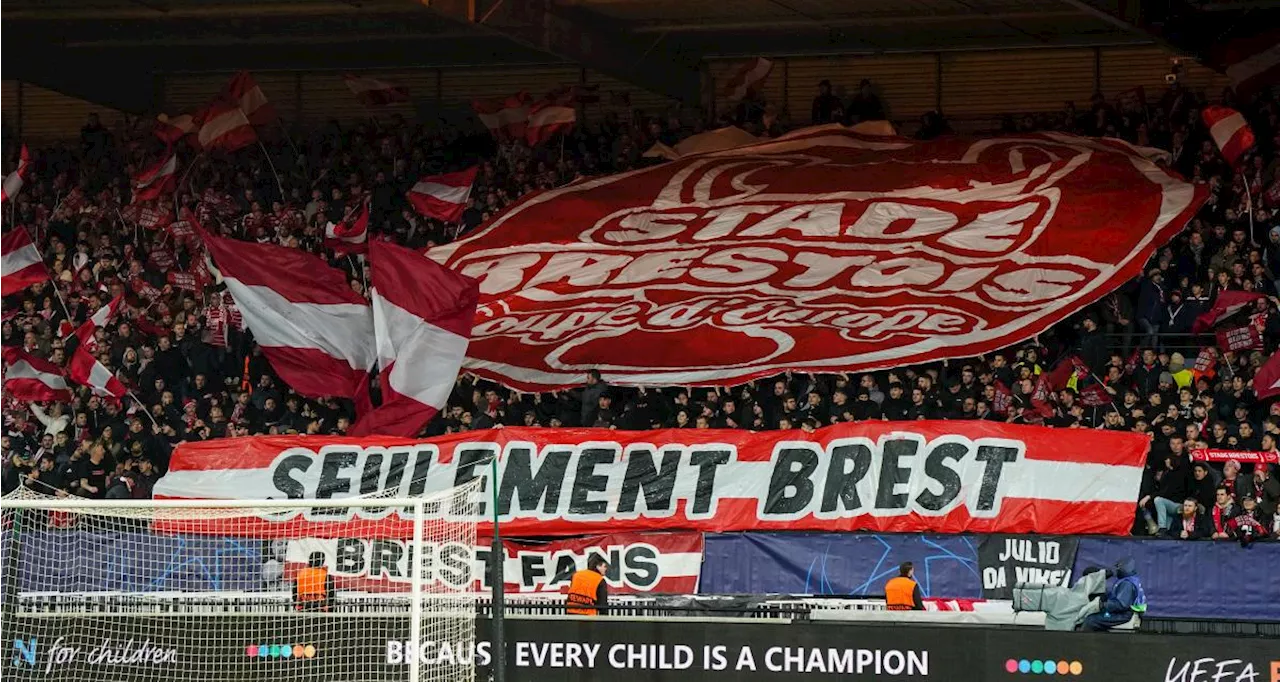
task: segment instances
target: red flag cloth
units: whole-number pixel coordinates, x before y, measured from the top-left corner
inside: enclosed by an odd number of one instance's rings
[[[218,150],[233,152],[257,142],[257,136],[249,120],[239,106],[219,100],[210,104],[199,116],[199,128],[197,139],[199,146],[207,151]]]
[[[1072,357],[1060,361],[1051,371],[1042,373],[1039,378],[1044,381],[1049,389],[1053,391],[1057,391],[1061,390],[1067,386],[1068,382],[1076,371],[1076,366],[1075,362],[1079,358]],[[1079,364],[1084,364],[1081,360]]]
[[[744,100],[748,93],[756,90],[772,70],[773,62],[762,57],[758,57],[750,61],[743,63],[735,73],[726,83],[722,91],[723,96],[732,101]]]
[[[485,126],[498,140],[524,139],[529,116],[530,94],[521,92],[501,100],[475,100],[472,104],[472,108]]]
[[[39,252],[26,229],[20,226],[12,229],[0,239],[0,295],[7,296],[22,290],[33,284],[48,280],[49,274],[40,256]]]
[[[1126,376],[1132,374],[1138,366],[1140,362],[1140,352],[1135,349],[1124,363],[1123,372]]]
[[[995,392],[992,408],[992,411],[1000,415],[1008,415],[1013,403],[1013,397],[1011,392],[1003,382],[998,380],[994,382]]]
[[[175,144],[188,135],[195,133],[199,127],[195,118],[191,114],[186,114],[170,117],[165,114],[159,114],[153,128],[153,132],[157,137],[171,146]]]
[[[1216,331],[1217,344],[1218,348],[1225,351],[1235,351],[1259,348],[1263,347],[1262,339],[1260,331],[1254,324],[1250,323],[1239,327]]]
[[[1271,357],[1258,371],[1253,380],[1253,387],[1258,399],[1265,399],[1280,394],[1280,351]]]
[[[133,194],[133,202],[154,200],[167,193],[171,192],[175,189],[177,181],[176,169],[177,163],[177,153],[169,152],[167,157],[156,164],[140,172],[132,178]]]
[[[0,188],[0,203],[10,200],[17,196],[24,184],[30,168],[30,157],[27,145],[23,144],[20,150],[19,162],[17,168],[5,177]]]
[[[1034,390],[1030,398],[1033,407],[1042,417],[1051,417],[1054,413],[1054,407],[1050,402],[1053,391],[1047,373],[1042,373],[1037,380]]]
[[[576,109],[570,106],[563,106],[548,102],[541,102],[530,108],[526,133],[526,141],[532,146],[538,146],[560,133],[570,130],[576,124]]]
[[[1079,397],[1082,405],[1093,407],[1105,405],[1114,403],[1112,397],[1101,384],[1093,383],[1079,390]]]
[[[118,399],[123,397],[127,393],[127,389],[109,370],[90,354],[82,344],[73,353],[67,367],[68,376],[74,381],[90,388],[92,393],[99,396]]]
[[[274,106],[270,104],[261,88],[247,71],[239,71],[224,88],[220,96],[224,101],[237,105],[251,125],[263,125],[276,121],[277,115]]]
[[[377,359],[372,342],[373,320],[368,302],[350,288],[346,275],[313,255],[280,246],[236,241],[205,234],[201,236],[248,326],[278,375],[297,392],[308,397],[336,396],[367,399],[367,375]]]
[[[1265,298],[1263,293],[1225,290],[1219,292],[1209,310],[1197,317],[1192,326],[1192,333],[1200,333],[1214,327],[1218,324],[1251,304],[1258,299]]]
[[[421,178],[405,196],[418,212],[424,216],[454,223],[459,221],[467,205],[478,170],[478,166],[463,171]]]
[[[365,200],[355,210],[348,213],[340,223],[330,223],[326,226],[324,242],[326,247],[330,248],[339,256],[349,253],[365,253],[368,249],[368,229],[370,210],[369,200]]]
[[[407,88],[371,78],[347,74],[343,77],[346,85],[363,105],[367,107],[379,107],[391,104],[409,102],[410,98]]]
[[[383,401],[380,406],[360,419],[349,432],[354,436],[377,434],[414,437],[445,404],[454,386],[468,346],[479,294],[476,280],[451,271],[415,251],[380,241],[371,243],[369,256],[372,272],[372,304]]]
[[[15,347],[3,347],[3,358],[5,369],[3,385],[5,393],[20,400],[33,401],[69,401],[73,397],[61,369],[57,365],[24,352]]]
[[[1222,153],[1228,164],[1233,168],[1238,168],[1245,153],[1255,145],[1256,140],[1253,132],[1240,112],[1223,106],[1210,105],[1202,110],[1202,117],[1210,135]]]
[[[1262,22],[1250,23],[1245,21],[1241,28],[1243,32],[1235,37],[1218,40],[1209,52],[1209,61],[1218,69],[1224,71],[1235,87],[1236,93],[1242,97],[1247,98],[1275,82],[1280,82],[1280,29]]]
[[[87,344],[90,351],[96,351],[95,344],[95,333],[98,328],[106,327],[117,313],[123,302],[123,293],[97,311],[75,330],[74,334],[82,345]]]

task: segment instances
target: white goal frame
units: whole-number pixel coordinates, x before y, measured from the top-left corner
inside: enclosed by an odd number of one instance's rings
[[[318,499],[267,499],[261,500],[199,499],[111,500],[98,500],[72,497],[43,499],[0,497],[0,513],[8,509],[58,511],[107,514],[123,511],[172,510],[245,510],[246,515],[253,510],[277,509],[352,508],[413,508],[413,541],[415,563],[421,561],[426,505],[437,503],[442,495],[429,498],[369,497]],[[410,581],[410,639],[416,647],[421,640],[423,589],[423,580],[421,568],[415,565]],[[416,682],[420,680],[421,656],[413,655],[409,661],[409,681]]]

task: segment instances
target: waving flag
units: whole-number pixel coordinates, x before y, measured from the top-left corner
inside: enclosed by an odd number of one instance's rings
[[[344,255],[348,253],[365,253],[368,249],[369,200],[364,200],[360,206],[346,215],[343,220],[336,224],[331,222],[327,224],[325,234],[325,245],[339,255]]]
[[[1263,366],[1259,368],[1253,380],[1253,388],[1259,400],[1269,398],[1280,393],[1280,351],[1271,356]]]
[[[153,200],[175,189],[177,182],[176,168],[177,164],[177,154],[170,151],[167,157],[151,167],[144,170],[132,178],[134,202]]]
[[[732,102],[744,99],[748,93],[757,89],[759,85],[769,74],[773,66],[773,62],[760,56],[753,60],[743,63],[736,73],[728,80],[723,90],[723,95]]]
[[[28,147],[24,143],[20,150],[19,162],[17,168],[5,177],[0,188],[0,203],[10,200],[17,196],[25,182],[30,166],[30,159]]]
[[[249,120],[239,106],[221,101],[215,101],[199,115],[197,140],[201,148],[210,151],[220,149],[228,152],[232,152],[257,142],[257,136]]]
[[[7,296],[31,285],[49,279],[49,274],[40,256],[39,252],[25,228],[17,227],[0,237],[0,272],[4,273],[0,279],[0,295]]]
[[[162,113],[157,116],[157,120],[152,132],[160,139],[172,146],[185,137],[196,132],[199,124],[192,115],[186,114],[170,117]]]
[[[1239,35],[1218,39],[1209,52],[1209,61],[1218,69],[1225,72],[1240,96],[1247,98],[1276,82],[1280,82],[1280,29],[1264,22],[1245,22],[1238,23]]]
[[[372,269],[373,315],[383,403],[358,421],[351,430],[351,436],[376,434],[414,437],[445,404],[453,388],[466,351],[475,315],[478,292],[476,280],[451,271],[412,250],[379,241],[371,243],[369,256]]]
[[[530,108],[525,140],[532,146],[536,146],[550,139],[559,133],[564,132],[572,128],[576,122],[576,109],[570,106],[564,106],[549,102],[542,102]]]
[[[1223,106],[1206,106],[1202,112],[1202,117],[1209,130],[1210,135],[1228,163],[1233,169],[1238,167],[1245,153],[1254,146],[1256,140],[1253,132],[1240,112]]]
[[[90,388],[92,393],[99,396],[108,398],[119,399],[126,395],[127,389],[104,365],[91,355],[87,348],[81,345],[72,354],[67,367],[67,374],[75,382]]]
[[[531,98],[527,93],[521,92],[501,100],[477,100],[472,102],[472,107],[482,122],[496,138],[500,140],[524,138],[529,116],[529,109]]]
[[[70,401],[72,395],[61,369],[57,365],[24,352],[15,347],[4,347],[3,352],[5,371],[3,384],[5,392],[16,399],[30,401]]]
[[[453,223],[459,221],[470,197],[478,167],[473,167],[463,171],[421,178],[407,194],[407,198],[417,211],[424,216]]]
[[[123,302],[123,293],[97,311],[73,333],[82,345],[87,345],[90,352],[96,352],[96,346],[95,333],[98,328],[106,327],[115,316]]]
[[[235,104],[243,113],[249,122],[254,125],[264,125],[277,119],[277,114],[274,108],[267,99],[261,88],[247,71],[239,71],[224,88],[220,97],[227,102]]]
[[[403,103],[411,101],[407,88],[371,78],[346,74],[343,79],[347,86],[360,102],[367,107],[380,107],[395,103]]]
[[[1225,290],[1219,292],[1215,298],[1210,309],[1196,318],[1192,324],[1192,333],[1199,333],[1213,328],[1218,324],[1229,318],[1259,299],[1266,298],[1262,293]]]
[[[245,321],[278,375],[297,392],[308,397],[336,396],[367,399],[367,376],[376,359],[371,338],[373,319],[368,302],[351,289],[344,274],[313,255],[274,245],[235,241],[204,234],[203,239]]]

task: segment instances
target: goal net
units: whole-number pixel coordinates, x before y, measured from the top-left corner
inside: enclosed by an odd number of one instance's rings
[[[47,497],[22,489],[0,502],[0,642],[6,648],[0,678],[72,681],[287,680],[326,682],[474,682],[477,664],[488,666],[488,647],[475,641],[476,604],[483,570],[475,555],[479,479],[431,497],[257,501],[100,501]]]

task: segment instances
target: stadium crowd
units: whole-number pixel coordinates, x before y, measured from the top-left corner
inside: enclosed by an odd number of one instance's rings
[[[353,407],[345,400],[301,398],[284,386],[240,323],[233,301],[218,287],[187,275],[203,268],[203,256],[168,223],[188,209],[205,228],[236,237],[316,252],[347,272],[353,289],[365,291],[360,259],[335,255],[323,246],[324,226],[368,196],[373,236],[420,249],[455,239],[530,191],[652,162],[641,154],[656,142],[672,144],[697,131],[673,119],[634,117],[634,123],[609,115],[581,124],[560,143],[533,149],[522,143],[496,143],[487,135],[415,125],[398,118],[344,127],[335,122],[275,139],[230,156],[186,153],[177,194],[154,207],[130,206],[130,178],[163,148],[141,118],[108,130],[92,116],[77,140],[33,150],[34,169],[20,195],[3,207],[6,229],[28,229],[55,279],[4,299],[3,342],[60,365],[67,359],[66,333],[122,292],[126,303],[116,319],[85,342],[132,392],[123,405],[91,395],[81,386],[70,404],[4,402],[3,491],[24,485],[40,491],[91,497],[147,497],[178,442],[260,434],[341,434],[352,424]],[[983,357],[850,376],[790,374],[731,388],[636,389],[611,386],[595,371],[578,390],[526,395],[464,373],[445,411],[427,428],[428,435],[507,425],[648,428],[813,429],[835,422],[877,419],[975,419],[1145,432],[1153,442],[1135,518],[1134,533],[1248,541],[1276,536],[1280,482],[1266,465],[1191,461],[1192,449],[1279,452],[1280,402],[1258,401],[1251,379],[1280,341],[1280,103],[1274,95],[1236,103],[1228,90],[1219,99],[1246,112],[1259,143],[1238,173],[1227,167],[1197,114],[1206,96],[1174,85],[1157,102],[1109,102],[1097,95],[1085,110],[1069,104],[1058,114],[1006,118],[1007,131],[1050,129],[1121,138],[1171,151],[1171,166],[1212,191],[1206,207],[1173,242],[1158,251],[1142,276],[1032,342]],[[419,217],[403,198],[419,176],[462,168],[480,163],[476,190],[459,226]],[[1267,296],[1239,315],[1260,327],[1263,348],[1233,352],[1216,347],[1214,334],[1191,334],[1192,323],[1223,290],[1260,291]],[[813,103],[812,120],[852,123],[884,117],[885,106],[866,81],[852,99],[841,99],[824,81]],[[788,125],[768,102],[748,100],[716,121],[768,137]],[[1046,401],[1035,396],[1038,376],[1072,361],[1072,381]],[[948,134],[947,122],[935,111],[919,122],[918,138]]]

